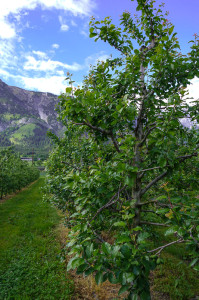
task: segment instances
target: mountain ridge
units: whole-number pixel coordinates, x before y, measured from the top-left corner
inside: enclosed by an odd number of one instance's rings
[[[46,134],[49,130],[56,134],[59,134],[63,127],[57,120],[58,115],[55,108],[58,102],[58,96],[50,93],[30,91],[17,87],[8,85],[0,79],[0,146],[9,146],[14,145],[20,147],[44,147],[50,144]]]

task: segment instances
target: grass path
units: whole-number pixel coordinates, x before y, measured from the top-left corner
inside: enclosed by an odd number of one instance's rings
[[[67,276],[64,263],[60,260],[61,252],[61,247],[57,237],[57,227],[60,221],[60,217],[55,209],[48,204],[42,201],[42,195],[41,188],[44,182],[44,178],[40,178],[37,182],[14,197],[0,204],[0,299],[4,300],[11,299],[49,299],[69,299],[73,288],[70,280]]]

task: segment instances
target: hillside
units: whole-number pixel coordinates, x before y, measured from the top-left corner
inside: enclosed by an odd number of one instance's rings
[[[48,93],[29,91],[16,87],[8,85],[1,80],[0,81],[0,146],[9,146],[14,145],[18,151],[24,154],[28,154],[28,150],[37,149],[42,149],[42,151],[47,152],[49,148],[49,140],[46,135],[47,131],[51,131],[57,134],[61,131],[62,125],[57,120],[57,114],[55,110],[55,106],[58,102],[58,96]]]

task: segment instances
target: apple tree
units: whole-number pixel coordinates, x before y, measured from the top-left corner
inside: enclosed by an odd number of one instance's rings
[[[149,273],[161,262],[160,256],[163,250],[171,245],[185,243],[190,254],[191,265],[198,271],[199,229],[199,215],[198,184],[197,177],[199,169],[197,154],[198,150],[198,128],[193,125],[192,129],[184,127],[181,122],[181,118],[189,118],[194,125],[198,122],[198,101],[188,102],[187,88],[193,78],[199,75],[199,40],[196,33],[190,44],[190,51],[185,55],[181,54],[180,46],[172,25],[163,12],[163,7],[152,0],[137,0],[137,15],[132,15],[126,11],[122,14],[119,27],[115,26],[109,16],[100,22],[92,18],[90,24],[90,37],[108,43],[117,50],[118,56],[98,63],[90,69],[89,75],[85,77],[82,87],[74,89],[70,73],[67,78],[72,87],[66,88],[66,93],[60,96],[59,115],[66,127],[65,137],[60,139],[53,137],[57,145],[48,162],[50,192],[60,207],[67,211],[68,225],[71,229],[68,245],[73,256],[68,265],[68,270],[72,268],[85,275],[94,274],[97,284],[108,280],[112,283],[119,283],[121,287],[119,293],[127,292],[129,299],[150,299]],[[165,234],[171,236],[171,242],[157,245],[153,243],[154,232],[158,233],[157,228],[164,229]]]

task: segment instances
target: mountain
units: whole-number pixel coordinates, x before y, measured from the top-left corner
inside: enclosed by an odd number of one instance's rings
[[[189,128],[189,129],[193,127],[194,125],[195,127],[195,128],[199,129],[199,124],[195,121],[196,122],[192,122],[189,118],[184,118],[180,119],[181,124],[185,127]]]
[[[18,151],[24,154],[29,154],[26,152],[32,152],[33,147],[35,152],[38,148],[45,152],[48,152],[50,144],[46,132],[50,131],[59,135],[63,127],[57,120],[57,115],[55,107],[58,102],[58,96],[48,93],[29,91],[16,87],[8,85],[1,80],[0,81],[0,146],[9,146],[14,145]]]

